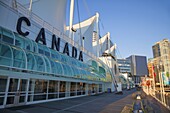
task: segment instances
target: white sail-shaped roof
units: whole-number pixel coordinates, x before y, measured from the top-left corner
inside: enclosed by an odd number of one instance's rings
[[[105,52],[105,53],[109,53],[114,56],[117,54],[115,54],[116,46],[117,45],[112,45],[114,46],[110,47],[110,51],[108,48]]]
[[[107,34],[100,38],[99,41],[99,46],[98,45],[97,47],[97,42],[96,39],[93,43],[93,47],[95,51],[97,49],[95,48],[99,47],[99,55],[102,56],[103,53],[111,53],[114,57],[115,55],[115,51],[116,47],[112,42],[110,39],[110,33],[107,33]]]
[[[33,12],[43,19],[44,20],[50,24],[54,27],[58,29],[62,32],[64,32],[65,21],[66,19],[66,14],[67,0],[41,0],[35,1],[33,0],[32,5],[32,12]]]
[[[94,53],[93,49],[91,48],[93,48],[92,43],[93,37],[93,33],[96,22],[96,16],[97,15],[93,16],[90,18],[86,20],[84,20],[84,21],[74,25],[71,27],[73,28],[77,31],[73,33],[75,34],[73,35],[75,36],[71,35],[73,37],[69,37],[75,40],[74,41],[80,45],[84,45],[84,48],[89,51],[93,53]],[[69,35],[69,26],[67,26],[66,29],[66,34]],[[83,38],[84,36],[84,44],[82,44],[83,42],[82,36]]]
[[[89,18],[90,19],[85,20],[80,23],[78,23],[74,25],[73,26],[74,29],[79,29],[79,24],[81,27],[82,28],[88,26],[89,26],[93,23],[96,18],[96,15]],[[67,30],[69,30],[69,26],[68,25]]]
[[[108,38],[108,34],[105,35],[101,38],[99,40],[99,44],[107,43],[106,42],[106,41]]]

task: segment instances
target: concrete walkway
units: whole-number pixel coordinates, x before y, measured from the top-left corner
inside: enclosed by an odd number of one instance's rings
[[[160,103],[155,99],[151,96],[147,96],[146,99],[149,103],[148,103],[153,109],[155,113],[170,113],[170,110],[169,110]]]
[[[134,92],[130,91],[128,93],[131,92],[131,93],[126,96],[125,96],[122,98],[116,101],[113,101],[113,102],[109,104],[104,106],[102,110],[101,109],[100,113],[119,113],[123,110],[124,106],[128,106],[132,107],[132,105],[134,101],[134,99],[132,99],[132,93]],[[128,91],[123,91],[124,93],[123,95],[127,95],[125,93],[127,93],[127,92]],[[122,96],[120,95],[115,95],[118,96]]]
[[[136,89],[134,89],[127,91],[125,90],[123,91],[123,95],[120,95],[112,93],[106,93],[98,95],[81,97],[77,98],[69,99],[65,100],[61,100],[57,101],[49,102],[38,104],[23,106],[16,107],[3,109],[0,109],[0,113],[120,113],[124,107],[125,106],[127,105],[132,107],[132,105],[135,100],[136,99],[132,98],[132,94],[136,92]],[[170,113],[169,112],[165,107],[165,111],[161,113]],[[158,107],[155,109],[159,109]],[[148,98],[153,98],[151,97],[150,97]],[[152,104],[157,104],[155,103],[154,103]],[[164,108],[163,105],[162,107]],[[162,112],[158,112],[160,113]]]

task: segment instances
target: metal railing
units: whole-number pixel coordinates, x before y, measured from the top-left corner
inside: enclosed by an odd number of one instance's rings
[[[153,97],[159,102],[163,105],[168,109],[170,110],[170,92],[163,92],[159,91],[162,89],[158,89],[154,91],[155,90],[151,87],[145,86],[144,85],[143,90],[147,95],[151,95]],[[164,96],[165,100],[164,102],[163,98]]]

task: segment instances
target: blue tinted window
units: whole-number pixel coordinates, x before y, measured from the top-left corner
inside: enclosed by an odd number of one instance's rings
[[[25,68],[25,66],[26,62],[24,53],[21,49],[13,47],[12,46],[13,54],[13,61],[14,59],[13,66],[16,67],[21,68]]]
[[[8,30],[4,29],[2,31],[3,36],[2,37],[2,41],[7,42],[5,43],[13,44],[14,40],[13,37],[14,39],[12,32]]]
[[[0,65],[11,66],[12,66],[12,52],[9,46],[1,44],[0,45]]]
[[[37,62],[36,64],[36,62],[33,54],[31,53],[26,53],[27,59],[27,69],[31,70],[35,70]]]

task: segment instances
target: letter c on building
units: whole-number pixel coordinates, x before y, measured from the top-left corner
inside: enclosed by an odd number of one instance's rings
[[[23,36],[26,36],[30,33],[28,31],[24,32],[21,30],[22,22],[23,21],[29,26],[31,26],[31,24],[28,18],[24,17],[20,17],[17,22],[17,24],[16,29],[19,34]]]

